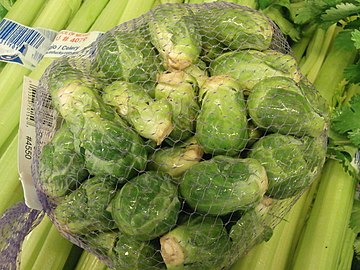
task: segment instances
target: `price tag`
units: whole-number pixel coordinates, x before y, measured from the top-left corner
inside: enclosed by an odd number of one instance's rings
[[[61,30],[57,35],[45,55],[45,57],[50,57],[55,58],[65,56],[69,56],[77,53],[90,45],[98,39],[98,38],[104,33],[100,32],[79,33],[75,32],[66,30]]]

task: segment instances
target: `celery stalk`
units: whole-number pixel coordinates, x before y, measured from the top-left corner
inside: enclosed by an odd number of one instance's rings
[[[317,195],[307,223],[296,250],[291,269],[296,270],[300,270],[314,269],[321,270],[336,269],[338,263],[341,246],[349,222],[355,190],[355,180],[345,172],[342,166],[338,161],[332,160],[327,160],[323,169]]]
[[[246,255],[241,258],[232,266],[230,270],[261,270],[265,269],[272,270],[283,270],[290,269],[287,267],[290,256],[294,253],[294,246],[298,238],[309,208],[313,198],[316,187],[316,183],[314,183],[311,188],[306,191],[297,201],[279,224],[275,228],[272,236],[269,241],[260,244],[249,251]]]
[[[25,237],[22,247],[22,251],[20,254],[20,270],[26,270],[31,269],[45,241],[52,226],[50,219],[46,215],[41,222]]]
[[[21,96],[21,91],[15,91],[17,87],[21,86],[22,80],[24,76],[30,73],[30,70],[21,66],[13,64],[14,65],[6,65],[0,74],[0,129],[2,133],[0,137],[0,147],[8,137],[10,132],[15,128],[18,121]],[[50,28],[57,31],[63,29],[79,7],[82,0],[64,1],[60,2],[57,0],[49,0],[44,8],[43,8],[41,13],[32,25],[34,27]]]
[[[357,51],[355,47],[351,49],[347,48],[339,48],[333,44],[332,44],[329,49],[328,53],[316,78],[313,84],[320,93],[327,101],[331,107],[335,106],[337,96],[342,95],[342,89],[339,87],[344,79],[344,70],[349,64],[353,63],[357,55]]]
[[[138,17],[144,14],[149,11],[152,7],[155,1],[156,0],[145,0],[141,1],[128,1],[123,13],[118,22],[118,24],[125,22]]]
[[[27,26],[31,25],[31,24],[36,17],[36,16],[43,7],[45,3],[46,5],[47,0],[42,0],[32,1],[31,6],[31,8],[29,8],[29,1],[27,0],[17,0],[12,7],[8,12],[5,17],[6,18]]]
[[[68,26],[67,25],[67,30],[79,32],[83,33],[87,32],[100,15],[109,2],[109,0],[86,0],[81,6],[76,14],[72,19]]]
[[[0,194],[0,213],[2,214],[7,208],[11,206],[9,203],[12,199],[15,194],[14,192],[17,190],[19,185],[21,186],[18,173],[17,166],[17,152],[18,136],[15,136],[12,140],[8,148],[0,159],[0,187],[1,185]]]
[[[124,12],[125,8],[129,1],[130,0],[121,0],[123,1],[115,0],[110,0],[110,1],[99,16],[90,29],[90,31],[103,31],[103,32],[107,31],[117,25],[117,24],[120,19],[120,18]]]
[[[317,53],[317,57],[315,62],[310,66],[308,71],[306,75],[310,82],[314,82],[319,72],[323,62],[327,54],[329,48],[334,36],[336,28],[336,24],[332,24],[326,31],[321,50]]]
[[[73,244],[61,235],[57,229],[54,225],[52,225],[46,238],[36,259],[32,267],[30,268],[26,267],[23,269],[30,270],[62,270],[70,253]]]
[[[106,270],[107,268],[107,266],[93,254],[86,251],[83,251],[83,252],[76,266],[75,270],[89,270],[87,269],[96,270]]]
[[[351,266],[354,254],[354,249],[353,245],[357,235],[356,234],[352,229],[348,228],[346,230],[344,239],[342,245],[340,256],[339,263],[336,269],[339,270],[347,270],[351,269]]]

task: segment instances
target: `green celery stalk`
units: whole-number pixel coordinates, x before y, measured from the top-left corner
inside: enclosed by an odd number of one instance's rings
[[[313,207],[296,250],[290,269],[295,270],[321,270],[336,269],[338,263],[341,246],[349,222],[355,190],[355,180],[345,172],[341,164],[337,161],[328,159],[324,166],[321,177],[319,187]]]
[[[297,42],[291,44],[292,55],[294,56],[298,63],[300,63],[301,59],[305,59],[305,54],[311,40],[312,40],[313,36],[314,33],[317,28],[315,24],[311,24],[311,25],[306,26],[302,29],[301,34],[301,39]]]
[[[331,43],[333,40],[335,33],[336,28],[336,24],[332,24],[326,31],[321,50],[317,54],[316,60],[309,68],[308,72],[305,74],[310,82],[314,82],[322,66],[322,64],[326,56]]]
[[[340,257],[338,265],[336,269],[339,270],[347,270],[351,269],[351,266],[354,254],[354,249],[353,245],[357,235],[356,234],[352,229],[348,228],[347,227],[341,249]]]
[[[153,7],[155,0],[144,0],[140,1],[128,1],[123,13],[118,22],[118,24],[120,24],[130,20],[138,17],[144,14],[149,11]]]
[[[31,24],[43,7],[47,2],[47,0],[42,0],[32,1],[31,6],[31,8],[29,8],[29,1],[27,0],[17,0],[12,7],[8,12],[5,17],[6,18],[27,26],[31,25]]]
[[[88,269],[95,270],[106,270],[107,268],[107,266],[93,254],[88,252],[84,250],[76,266],[75,270],[90,270]]]
[[[117,25],[117,24],[121,17],[124,12],[125,8],[129,1],[130,0],[121,0],[123,1],[115,0],[110,0],[110,1],[99,16],[92,26],[89,31],[100,31],[104,32],[107,31]]]
[[[48,217],[44,216],[43,220],[28,234],[24,240],[22,247],[22,250],[20,254],[20,270],[27,270],[31,269],[34,264],[39,253],[47,237],[51,227],[52,227],[52,223]]]
[[[0,172],[1,170],[0,179],[0,214],[4,213],[7,208],[11,206],[11,202],[15,200],[17,201],[21,199],[22,193],[16,193],[19,189],[19,185],[21,188],[21,181],[20,183],[17,167],[17,153],[18,137],[17,135],[13,137],[11,142],[6,150],[0,159]]]
[[[353,63],[357,57],[358,53],[355,47],[341,47],[337,46],[333,43],[330,47],[328,53],[314,82],[315,87],[325,99],[332,108],[336,103],[336,98],[342,95],[343,90],[341,86],[344,80],[344,70],[348,65]]]
[[[261,270],[265,269],[272,270],[284,270],[288,269],[288,262],[293,252],[306,216],[311,204],[316,188],[316,182],[314,182],[310,188],[298,199],[284,218],[275,228],[272,236],[269,241],[264,242],[250,250],[248,254],[239,259],[231,268],[230,270]]]
[[[31,268],[27,267],[23,269],[30,270],[62,270],[70,253],[73,244],[61,235],[60,233],[54,225],[52,225],[47,236],[35,261]]]
[[[97,19],[108,4],[110,0],[86,0],[81,6],[76,14],[72,19],[68,26],[67,25],[67,30],[79,32],[83,33],[87,32],[90,28],[97,20]]]
[[[20,86],[21,86],[23,77],[29,74],[30,70],[22,66],[13,64],[14,65],[6,65],[0,74],[0,130],[2,130],[0,137],[0,148],[8,137],[10,132],[15,128],[19,120],[19,109],[21,101],[21,92],[15,90]],[[82,0],[63,1],[59,2],[58,0],[49,0],[39,16],[37,18],[31,26],[34,27],[48,28],[53,30],[58,31],[64,28],[80,6]]]

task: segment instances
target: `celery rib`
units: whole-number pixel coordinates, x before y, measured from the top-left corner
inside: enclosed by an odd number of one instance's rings
[[[345,235],[345,232],[349,222],[355,190],[355,180],[345,172],[341,164],[334,160],[327,160],[323,169],[316,198],[304,231],[297,247],[291,269],[296,270],[310,270],[314,269],[321,270],[335,269],[339,260],[340,248]]]

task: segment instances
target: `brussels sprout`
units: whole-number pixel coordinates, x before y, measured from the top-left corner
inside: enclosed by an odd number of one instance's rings
[[[112,257],[114,266],[115,269],[128,270],[151,270],[166,269],[162,259],[159,251],[156,246],[152,242],[146,241],[141,241],[137,240],[130,236],[120,233],[115,247],[114,248]]]
[[[301,79],[301,74],[298,68],[296,60],[290,55],[271,50],[260,51],[254,50],[245,50],[241,51],[228,52],[223,54],[214,60],[210,65],[210,76],[225,74],[231,76],[237,80],[240,86],[240,88],[249,91],[258,82],[265,78],[277,76],[284,76],[292,78],[297,82]]]
[[[139,240],[151,240],[163,234],[169,230],[175,225],[180,207],[180,202],[178,198],[178,193],[176,185],[172,181],[171,177],[167,174],[158,172],[148,171],[132,179],[123,186],[118,192],[112,202],[112,215],[117,225],[121,231]]]
[[[248,97],[247,103],[250,116],[256,125],[273,132],[278,132],[285,135],[289,134],[301,137],[305,135],[316,137],[320,136],[325,130],[327,125],[323,116],[318,114],[316,110],[312,106],[305,97],[301,88],[294,80],[286,77],[274,77],[264,79],[255,85]]]
[[[270,134],[259,139],[253,146],[250,152],[249,157],[256,159],[265,167],[269,182],[269,186],[267,195],[273,198],[280,199],[291,197],[299,193],[308,187],[314,178],[314,176],[319,170],[325,156],[322,147],[324,145],[319,145],[320,141],[314,141],[310,140],[306,142],[289,135],[275,134]]]
[[[54,209],[53,213],[57,221],[60,225],[63,231],[75,234],[85,234],[92,231],[107,230],[114,228],[114,223],[110,212],[107,211],[107,208],[115,194],[116,190],[116,179],[100,176],[96,176],[86,180],[86,181],[82,183],[78,189],[66,196],[62,202]]]
[[[202,157],[203,153],[201,147],[197,143],[193,136],[186,142],[180,145],[176,145],[172,147],[167,147],[161,148],[155,151],[150,158],[150,162],[148,165],[147,169],[157,171],[161,171],[167,173],[174,178],[179,177],[189,168],[200,161]]]
[[[193,76],[196,79],[198,87],[201,87],[206,80],[208,79],[209,75],[207,71],[207,68],[206,63],[200,60],[199,59],[196,63],[189,66],[182,70],[189,75]]]
[[[221,269],[225,264],[225,255],[230,246],[230,240],[221,220],[221,219],[209,216],[205,217],[198,216],[194,218],[194,215],[189,221],[179,225],[169,232],[160,238],[161,250],[161,254],[168,270],[176,269],[199,270],[199,269],[206,270]]]
[[[85,168],[85,161],[83,153],[77,153],[75,150],[73,134],[70,131],[66,124],[63,124],[56,132],[50,142],[49,142],[44,146],[40,155],[39,162],[40,185],[43,192],[48,195],[50,200],[57,202],[64,196],[74,189],[87,178],[88,174],[87,170]]]
[[[110,230],[112,231],[98,231],[90,232],[87,234],[83,236],[81,236],[81,240],[85,243],[87,247],[99,254],[110,262],[113,255],[113,250],[118,240],[119,231],[115,230]]]
[[[170,139],[176,142],[180,140],[186,140],[194,134],[195,128],[195,121],[200,108],[197,102],[196,97],[198,89],[197,81],[193,76],[189,75],[183,71],[176,71],[168,73],[163,73],[158,76],[158,83],[155,89],[155,98],[159,100],[167,100],[171,105],[172,117],[173,115],[174,128],[169,136]]]
[[[239,210],[243,210],[248,208],[259,202],[267,190],[268,182],[266,172],[264,168],[257,160],[250,158],[243,159],[218,155],[209,160],[203,161],[190,167],[183,175],[180,185],[180,192],[187,203],[197,211],[217,215],[224,215]]]
[[[243,94],[237,82],[229,76],[212,76],[205,82],[200,90],[201,108],[196,123],[196,138],[198,142],[202,147],[205,153],[218,154],[234,155],[240,152],[245,146],[248,140],[247,114]]]
[[[195,17],[199,20],[200,31],[201,35],[211,44],[221,44],[214,47],[220,50],[224,47],[234,50],[251,49],[260,50],[260,51],[268,49],[272,40],[274,29],[269,19],[261,13],[255,10],[243,7],[241,8],[235,8],[232,6],[227,7],[204,9]],[[203,43],[207,43],[203,39]],[[213,46],[210,47],[213,51]]]
[[[272,200],[268,198],[264,198],[257,206],[244,212],[239,220],[231,227],[229,235],[233,243],[233,247],[237,253],[241,255],[250,250],[254,246],[268,240],[272,237],[273,231],[271,227],[266,221],[267,213],[272,204]]]
[[[104,88],[103,100],[108,104],[114,106],[119,114],[127,120],[142,137],[155,141],[157,145],[161,144],[164,139],[173,131],[174,126],[172,120],[172,107],[166,99],[154,100],[148,95],[142,87],[136,84],[123,81],[116,81]]]
[[[92,66],[92,71],[95,76],[102,78],[108,81],[121,80],[132,82],[136,82],[144,86],[148,84],[154,85],[156,80],[156,75],[161,69],[161,64],[160,59],[155,51],[155,48],[147,41],[146,34],[141,30],[134,30],[130,32],[116,30],[105,33],[95,44],[95,57]]]
[[[150,34],[152,44],[157,48],[163,60],[163,65],[168,69],[172,69],[181,70],[194,63],[198,60],[201,49],[201,38],[198,31],[198,27],[195,21],[193,13],[186,5],[160,5],[151,12],[148,23]]]
[[[142,138],[122,120],[111,107],[105,104],[98,92],[76,80],[74,81],[69,80],[66,84],[59,88],[52,89],[51,95],[54,106],[68,125],[71,131],[73,132],[78,144],[77,148],[84,148],[85,152],[86,166],[91,174],[107,174],[115,176],[124,177],[135,174],[137,170],[143,170],[146,166],[147,154]]]

